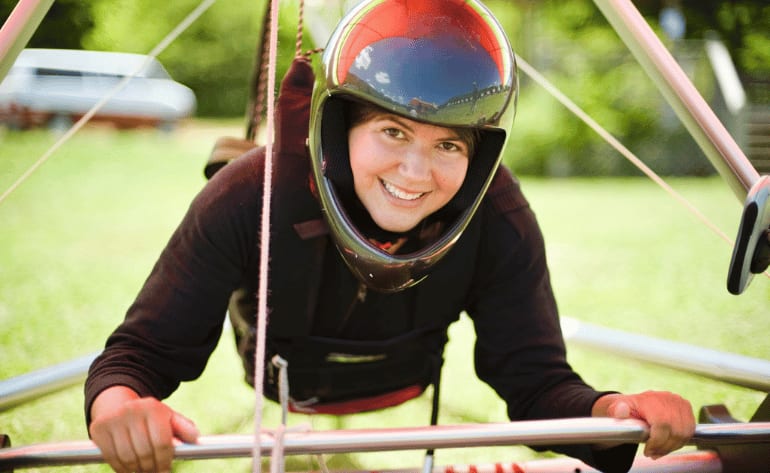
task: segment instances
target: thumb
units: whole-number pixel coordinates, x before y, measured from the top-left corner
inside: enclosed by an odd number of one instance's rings
[[[618,419],[626,419],[630,418],[631,414],[631,406],[625,401],[621,400],[611,404],[608,409],[608,416]]]
[[[175,412],[172,417],[171,424],[174,436],[186,443],[196,443],[199,435],[199,432],[194,422],[180,414]]]

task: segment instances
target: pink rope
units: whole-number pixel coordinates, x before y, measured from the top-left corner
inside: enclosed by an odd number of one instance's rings
[[[272,186],[272,171],[274,128],[275,90],[279,1],[272,1],[270,7],[270,20],[267,101],[266,138],[266,146],[264,172],[263,199],[260,234],[260,258],[255,358],[254,362],[255,412],[255,439],[252,455],[253,473],[261,473],[261,429],[264,404],[263,391],[265,347],[267,317],[268,269],[270,234],[270,217]]]

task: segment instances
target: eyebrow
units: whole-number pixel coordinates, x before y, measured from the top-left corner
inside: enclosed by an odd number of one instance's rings
[[[407,129],[410,133],[415,133],[413,127],[400,116],[395,114],[389,113],[384,113],[380,115],[379,119],[385,120],[389,120],[393,121],[397,123],[401,126]],[[462,139],[458,133],[454,131],[450,128],[437,125],[430,125],[435,126],[448,130],[452,135],[448,137],[444,138],[440,138],[439,141],[459,141],[467,146],[468,144]]]

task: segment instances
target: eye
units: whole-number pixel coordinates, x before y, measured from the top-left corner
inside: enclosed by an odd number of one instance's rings
[[[382,131],[388,136],[394,138],[401,139],[405,137],[405,133],[400,129],[395,127],[385,127]]]
[[[456,142],[450,141],[443,141],[438,144],[439,149],[443,152],[452,153],[457,152],[467,154],[467,150],[464,144]]]

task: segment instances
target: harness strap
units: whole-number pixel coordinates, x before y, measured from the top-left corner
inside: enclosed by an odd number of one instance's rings
[[[432,403],[432,407],[430,423],[431,426],[436,426],[438,422],[438,417],[440,401],[440,387],[442,367],[441,357],[435,357],[433,360],[434,364],[433,383],[434,389]],[[434,449],[433,448],[426,450],[426,453],[423,465],[423,473],[428,473],[432,472],[434,464]]]
[[[243,154],[253,149],[257,146],[254,142],[248,139],[231,137],[220,137],[215,143],[214,147],[204,168],[204,174],[207,179],[211,179],[214,174],[230,162]]]
[[[345,415],[392,407],[401,404],[420,395],[425,389],[419,385],[413,385],[398,390],[387,393],[369,397],[365,397],[346,401],[317,404],[303,403],[303,402],[291,400],[289,404],[289,411],[297,413],[315,414]]]

